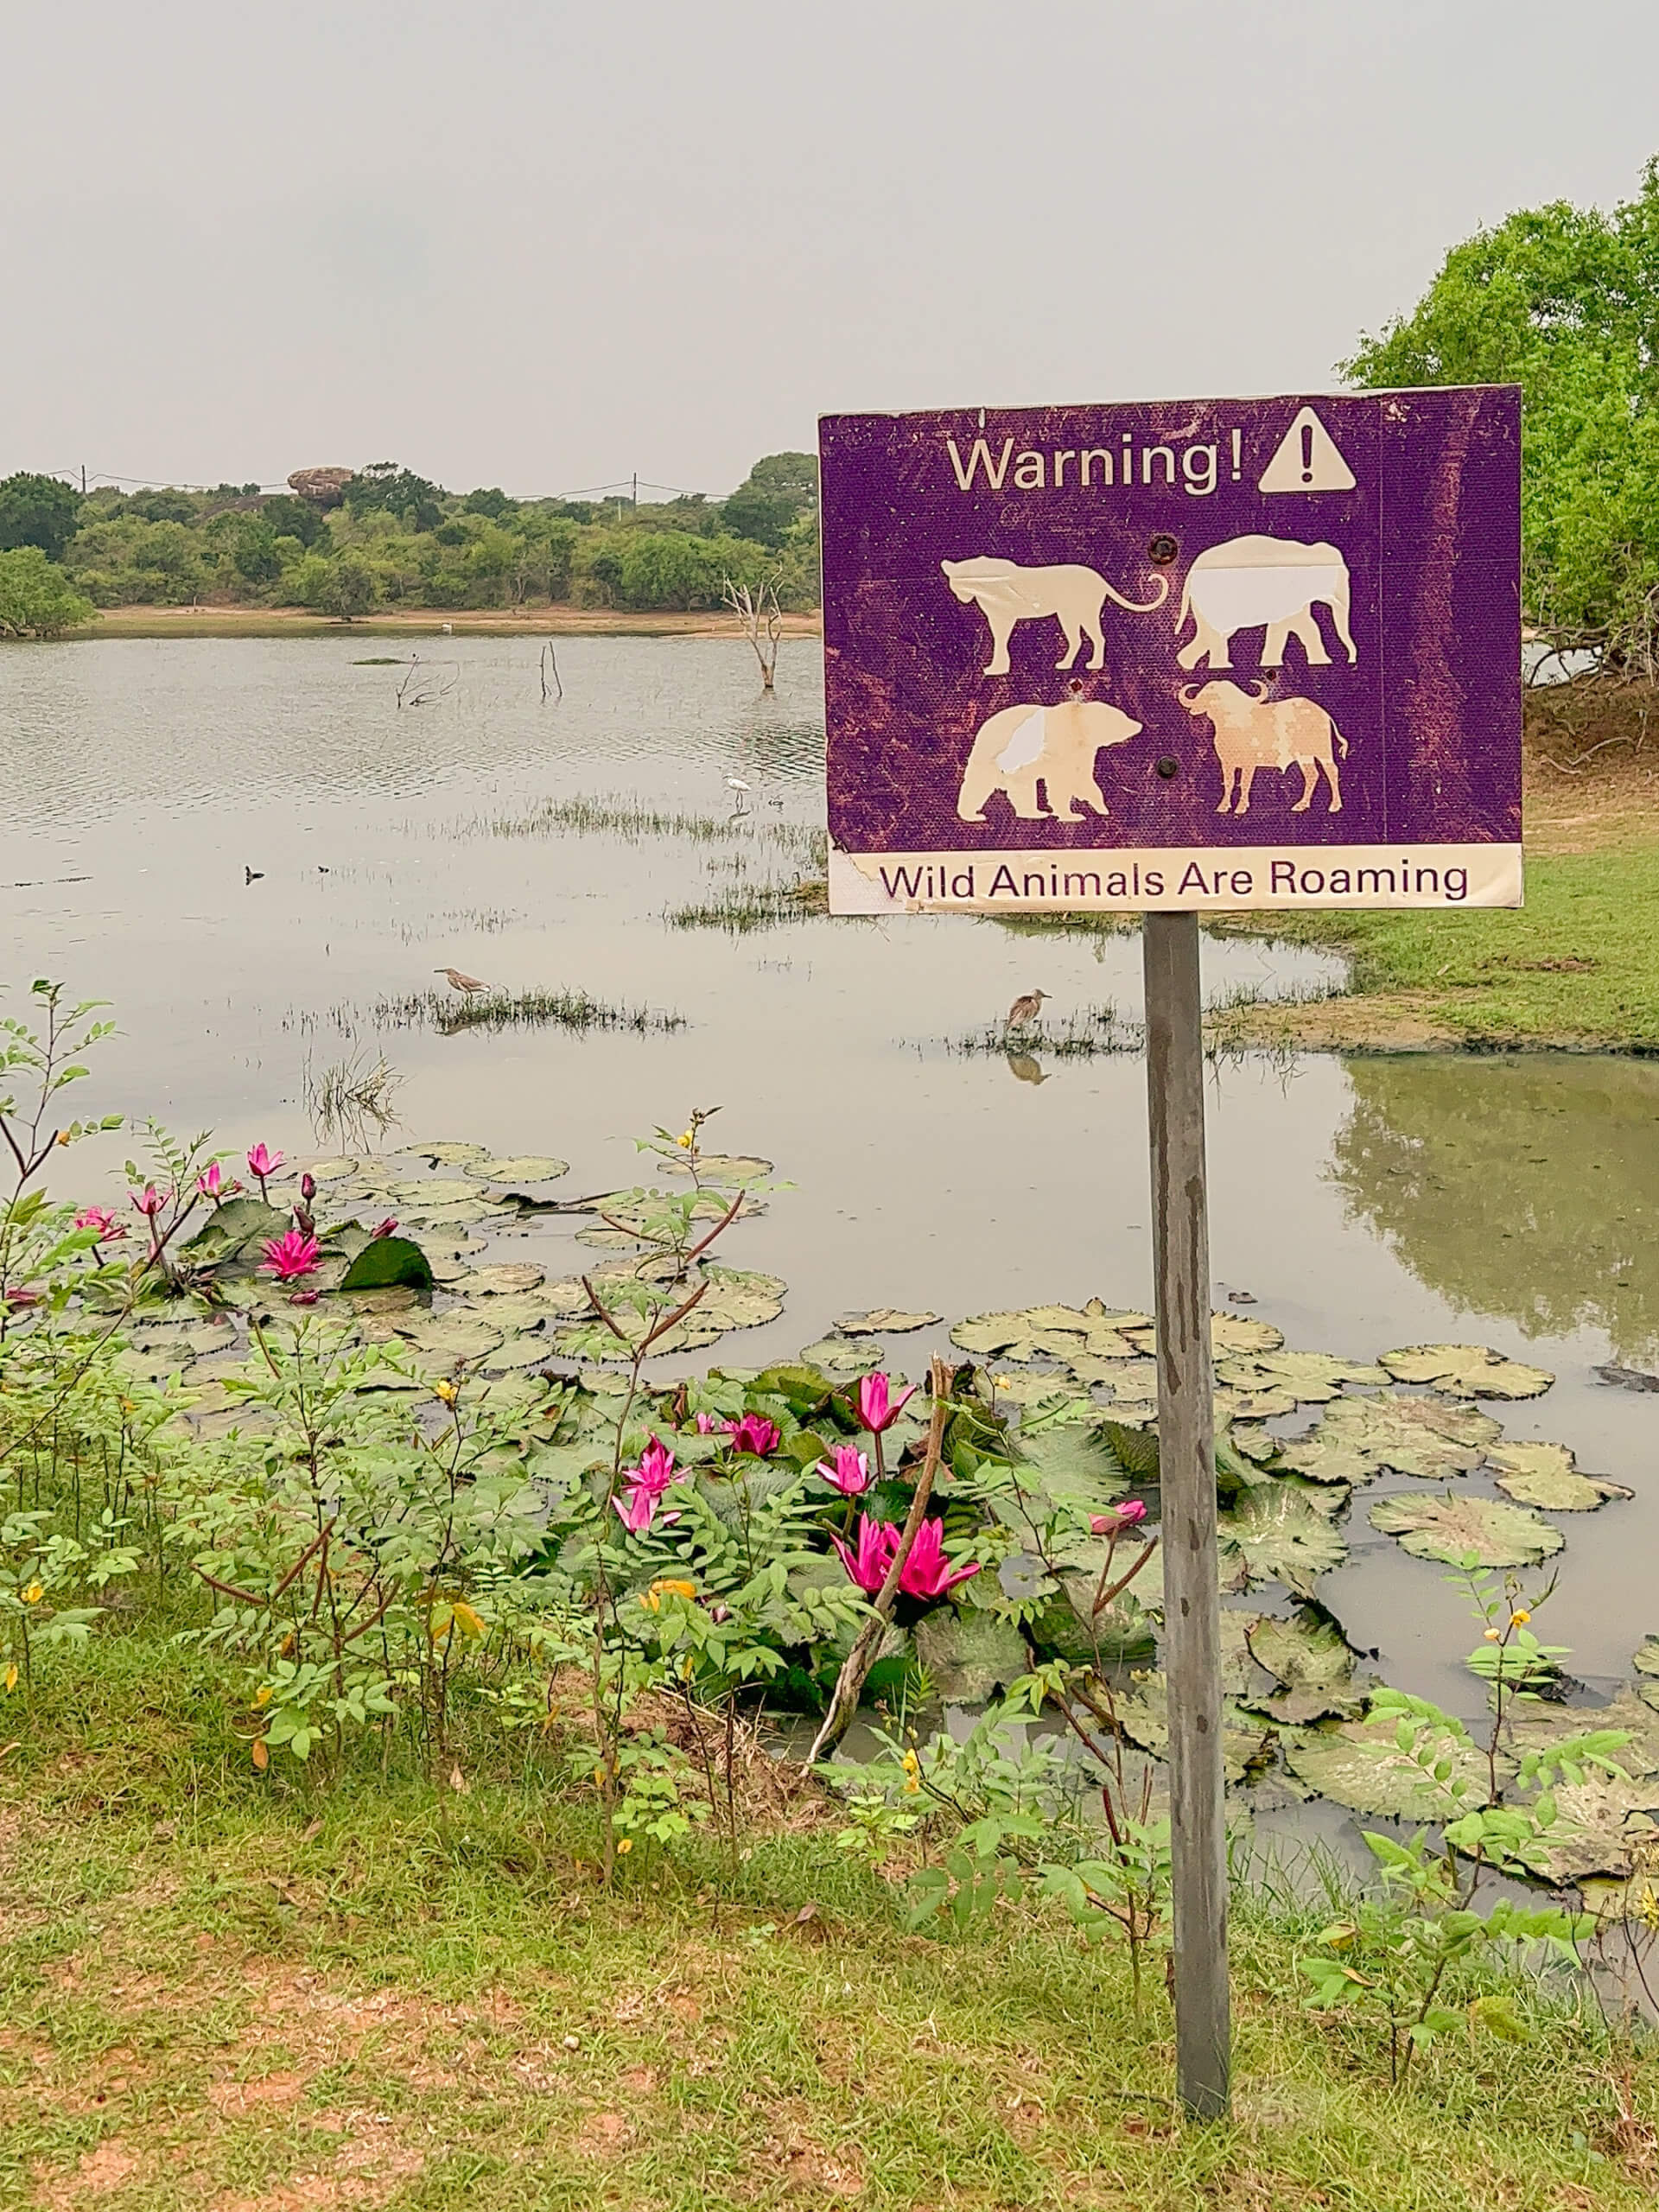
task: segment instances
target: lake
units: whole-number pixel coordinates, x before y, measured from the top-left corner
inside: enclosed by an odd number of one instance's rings
[[[443,1137],[569,1160],[572,1194],[630,1183],[640,1173],[632,1139],[718,1105],[709,1141],[771,1160],[787,1186],[730,1240],[730,1257],[787,1279],[785,1317],[704,1357],[756,1363],[814,1341],[841,1312],[879,1304],[957,1316],[1049,1300],[1141,1306],[1150,1297],[1143,1065],[1132,1053],[1090,1058],[976,1050],[1017,995],[1040,985],[1053,1031],[1139,1016],[1141,955],[1134,935],[1038,935],[970,918],[792,919],[742,932],[674,918],[775,894],[820,870],[823,710],[817,641],[785,642],[775,700],[763,700],[747,645],[709,639],[567,639],[556,645],[563,696],[543,701],[539,640],[467,637],[401,645],[348,633],[318,640],[106,641],[0,648],[0,731],[10,798],[0,873],[10,1013],[35,974],[113,1002],[120,1025],[84,1105],[300,1152],[342,1148],[314,1108],[329,1068],[385,1059],[401,1079],[385,1148]],[[1631,1484],[1635,1501],[1560,1518],[1569,1541],[1545,1632],[1592,1685],[1617,1679],[1659,1613],[1649,1592],[1659,1490],[1649,1470],[1659,1399],[1609,1387],[1593,1370],[1659,1357],[1659,1066],[1592,1058],[1308,1057],[1222,1064],[1211,1081],[1212,1254],[1219,1306],[1238,1290],[1296,1346],[1365,1357],[1413,1341],[1478,1340],[1556,1372],[1547,1397],[1495,1410],[1512,1437],[1571,1443],[1583,1468]],[[1370,1525],[1350,1516],[1351,1558],[1319,1592],[1392,1681],[1475,1710],[1474,1686],[1456,1663],[1472,1640],[1459,1594]],[[567,992],[683,1027],[443,1031],[448,964],[514,994]],[[1319,992],[1340,972],[1322,956],[1236,942],[1205,945],[1211,994]],[[131,1140],[76,1153],[74,1197],[106,1196]],[[888,1345],[915,1373],[943,1327]],[[569,1224],[537,1230],[538,1251],[570,1237]],[[640,815],[686,817],[679,832],[645,827]]]

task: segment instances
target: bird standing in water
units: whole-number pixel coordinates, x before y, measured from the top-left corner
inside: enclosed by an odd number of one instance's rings
[[[1049,995],[1040,988],[1016,998],[1008,1010],[1005,1026],[1006,1030],[1020,1029],[1038,1020],[1042,1004]]]
[[[489,987],[486,983],[453,967],[441,967],[434,971],[444,975],[451,988],[469,998],[473,994],[487,990]]]

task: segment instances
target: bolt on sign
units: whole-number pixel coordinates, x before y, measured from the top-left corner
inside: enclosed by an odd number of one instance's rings
[[[1482,386],[1320,397],[828,416],[820,421],[832,912],[1500,906],[1522,903],[1518,391]]]

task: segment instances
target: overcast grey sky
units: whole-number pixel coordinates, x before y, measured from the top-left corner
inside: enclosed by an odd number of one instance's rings
[[[576,7],[566,0],[290,0],[280,9],[198,0],[94,0],[50,9],[5,9],[7,220],[0,232],[0,464],[188,481],[280,480],[296,466],[396,458],[456,487],[496,482],[519,494],[579,489],[626,474],[721,493],[763,451],[811,443],[819,410],[1324,388],[1356,334],[1411,304],[1450,243],[1516,207],[1558,196],[1606,203],[1628,193],[1659,139],[1659,8],[1653,0],[624,0]]]

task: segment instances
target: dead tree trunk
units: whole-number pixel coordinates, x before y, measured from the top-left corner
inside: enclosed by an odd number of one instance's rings
[[[722,582],[722,603],[737,615],[760,664],[765,694],[773,693],[775,668],[781,631],[781,610],[778,596],[776,575],[765,579],[753,592],[748,585],[739,585],[728,576]]]

